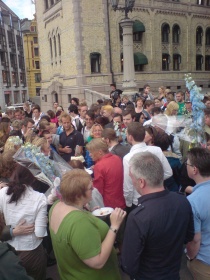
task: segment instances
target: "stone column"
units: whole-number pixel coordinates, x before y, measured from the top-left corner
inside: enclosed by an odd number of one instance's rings
[[[132,95],[136,93],[137,91],[135,79],[134,61],[133,44],[133,21],[130,19],[125,19],[121,20],[120,25],[122,27],[123,31],[123,80],[123,84],[122,85],[123,89],[123,93],[127,95]]]

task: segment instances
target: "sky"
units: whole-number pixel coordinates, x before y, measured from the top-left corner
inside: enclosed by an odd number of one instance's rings
[[[33,15],[35,12],[35,5],[31,3],[33,2],[30,0],[3,0],[3,1],[17,16],[21,19],[25,18],[32,19],[33,19]]]

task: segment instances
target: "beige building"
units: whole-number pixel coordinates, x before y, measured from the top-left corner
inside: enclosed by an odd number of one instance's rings
[[[121,11],[113,11],[109,0],[41,0],[36,2],[36,9],[41,60],[42,78],[41,101],[43,110],[49,109],[56,100],[66,108],[72,96],[84,98],[84,89],[90,89],[103,93],[110,93],[109,83],[115,82],[120,89],[122,85],[123,73],[122,34],[119,23],[125,17]],[[170,0],[166,1],[156,0],[136,0],[133,12],[128,15],[134,21],[133,32],[134,48],[133,46],[135,74],[137,89],[142,89],[145,83],[150,84],[153,92],[157,92],[158,87],[163,85],[175,91],[179,89],[185,89],[184,74],[190,72],[198,85],[206,89],[210,87],[210,0]],[[120,4],[124,4],[125,0],[120,0]]]
[[[35,17],[33,20],[29,20],[26,18],[21,21],[21,29],[23,34],[24,48],[25,59],[28,90],[30,99],[34,100],[35,98],[40,96],[41,84],[41,74],[40,63],[38,39],[37,28],[37,23]]]

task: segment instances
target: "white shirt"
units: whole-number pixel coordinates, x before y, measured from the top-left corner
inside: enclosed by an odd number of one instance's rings
[[[147,146],[143,141],[142,143],[134,144],[136,145],[132,146],[130,152],[126,155],[125,155],[123,159],[124,177],[123,190],[126,203],[127,206],[130,207],[134,204],[137,205],[138,203],[138,199],[140,195],[133,186],[132,181],[129,175],[129,162],[133,155],[140,152],[150,152],[155,155],[159,158],[163,165],[164,173],[164,179],[166,179],[172,176],[172,170],[167,160],[162,151],[159,147],[153,146]]]
[[[42,241],[42,239],[38,239],[38,237],[43,237],[47,235],[47,203],[45,195],[41,193],[34,191],[31,187],[27,186],[25,192],[18,201],[17,204],[13,202],[14,203],[9,203],[11,195],[6,195],[8,187],[5,187],[0,190],[0,210],[4,215],[6,225],[11,225],[12,229],[13,228],[18,225],[21,220],[26,220],[26,224],[35,224],[35,230],[33,234],[25,235],[20,235],[12,238],[12,240],[6,241],[17,250],[22,251],[29,251],[34,249],[38,247]]]
[[[84,130],[83,128],[81,132],[83,135],[84,141],[87,142],[87,140],[90,135],[91,129],[88,129],[85,125]]]

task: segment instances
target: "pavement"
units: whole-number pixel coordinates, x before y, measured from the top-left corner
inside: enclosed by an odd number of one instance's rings
[[[180,273],[180,279],[183,280],[193,280],[193,279],[187,267],[187,261],[185,255],[183,254],[181,266]],[[60,280],[58,272],[57,267],[55,264],[54,266],[48,267],[47,270],[47,278],[50,278],[54,280]],[[130,280],[129,276],[124,273],[121,271],[122,278],[120,279],[125,280]],[[82,280],[86,280],[84,279],[79,279]]]

